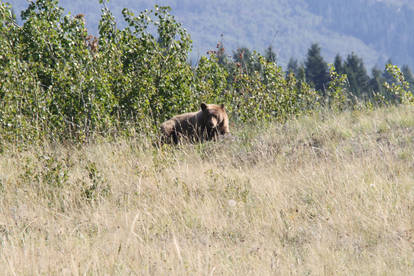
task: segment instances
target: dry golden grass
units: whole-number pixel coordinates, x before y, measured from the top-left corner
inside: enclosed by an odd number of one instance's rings
[[[414,273],[414,108],[402,106],[367,112],[347,112],[335,115],[323,113],[267,127],[234,131],[236,139],[200,145],[186,145],[175,148],[155,149],[144,139],[103,142],[76,148],[59,145],[30,148],[26,151],[9,149],[0,156],[0,270],[7,275],[103,275],[229,275],[409,275]]]

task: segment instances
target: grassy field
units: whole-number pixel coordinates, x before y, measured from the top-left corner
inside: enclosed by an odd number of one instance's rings
[[[414,108],[401,106],[363,112],[358,111],[336,114],[322,113],[264,127],[232,129],[234,137],[220,142],[155,149],[146,138],[120,139],[76,147],[60,145],[34,146],[24,150],[11,148],[0,154],[0,271],[7,275],[223,275],[412,275],[414,271]]]

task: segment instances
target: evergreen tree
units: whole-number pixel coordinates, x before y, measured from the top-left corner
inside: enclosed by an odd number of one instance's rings
[[[371,93],[377,93],[382,94],[384,93],[384,89],[383,84],[385,81],[385,77],[384,79],[383,73],[380,69],[375,66],[372,70],[372,79],[370,79],[369,85],[369,89]]]
[[[289,60],[287,67],[286,75],[290,75],[288,74],[293,73],[296,77],[298,74],[298,61],[292,57]]]
[[[338,74],[343,74],[344,72],[342,61],[342,57],[338,54],[335,56],[334,65],[335,69]]]
[[[298,66],[297,77],[296,75],[297,80],[304,81],[306,81],[306,73],[304,64],[300,64],[299,68]]]
[[[414,91],[414,76],[411,70],[408,65],[403,65],[401,69],[405,79],[409,84],[410,86],[410,90],[413,91]]]
[[[391,83],[395,82],[394,81],[394,79],[392,75],[386,70],[386,66],[385,67],[383,73],[383,78],[384,78],[386,82]],[[391,59],[388,59],[386,63],[387,64],[385,65],[393,64]]]
[[[315,87],[315,89],[324,92],[326,86],[329,81],[329,73],[327,64],[321,55],[321,49],[318,44],[312,44],[308,51],[307,56],[305,63],[305,72],[306,78],[309,83]]]
[[[355,53],[351,53],[353,54],[348,55],[346,60],[343,65],[344,73],[347,74],[348,80],[350,86],[350,90],[357,96],[360,97],[364,94],[367,94],[369,89],[369,83],[370,79],[365,68],[364,64],[362,59],[358,57]]]
[[[276,54],[273,50],[273,49],[272,45],[268,45],[270,46],[265,50],[265,54],[264,56],[267,62],[271,62],[276,63]]]

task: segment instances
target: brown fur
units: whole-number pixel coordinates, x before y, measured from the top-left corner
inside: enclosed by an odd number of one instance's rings
[[[163,142],[169,142],[173,141],[176,145],[183,139],[185,139],[194,142],[207,140],[216,140],[219,135],[224,135],[229,133],[229,126],[228,117],[224,105],[209,104],[201,103],[201,111],[177,115],[161,124],[161,129],[163,136]]]

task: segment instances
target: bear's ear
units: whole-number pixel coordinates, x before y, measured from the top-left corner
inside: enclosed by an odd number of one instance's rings
[[[225,105],[223,104],[220,105],[221,109],[225,110],[223,109],[225,109]]]
[[[202,111],[205,111],[207,109],[207,105],[205,103],[201,103],[201,107]]]

